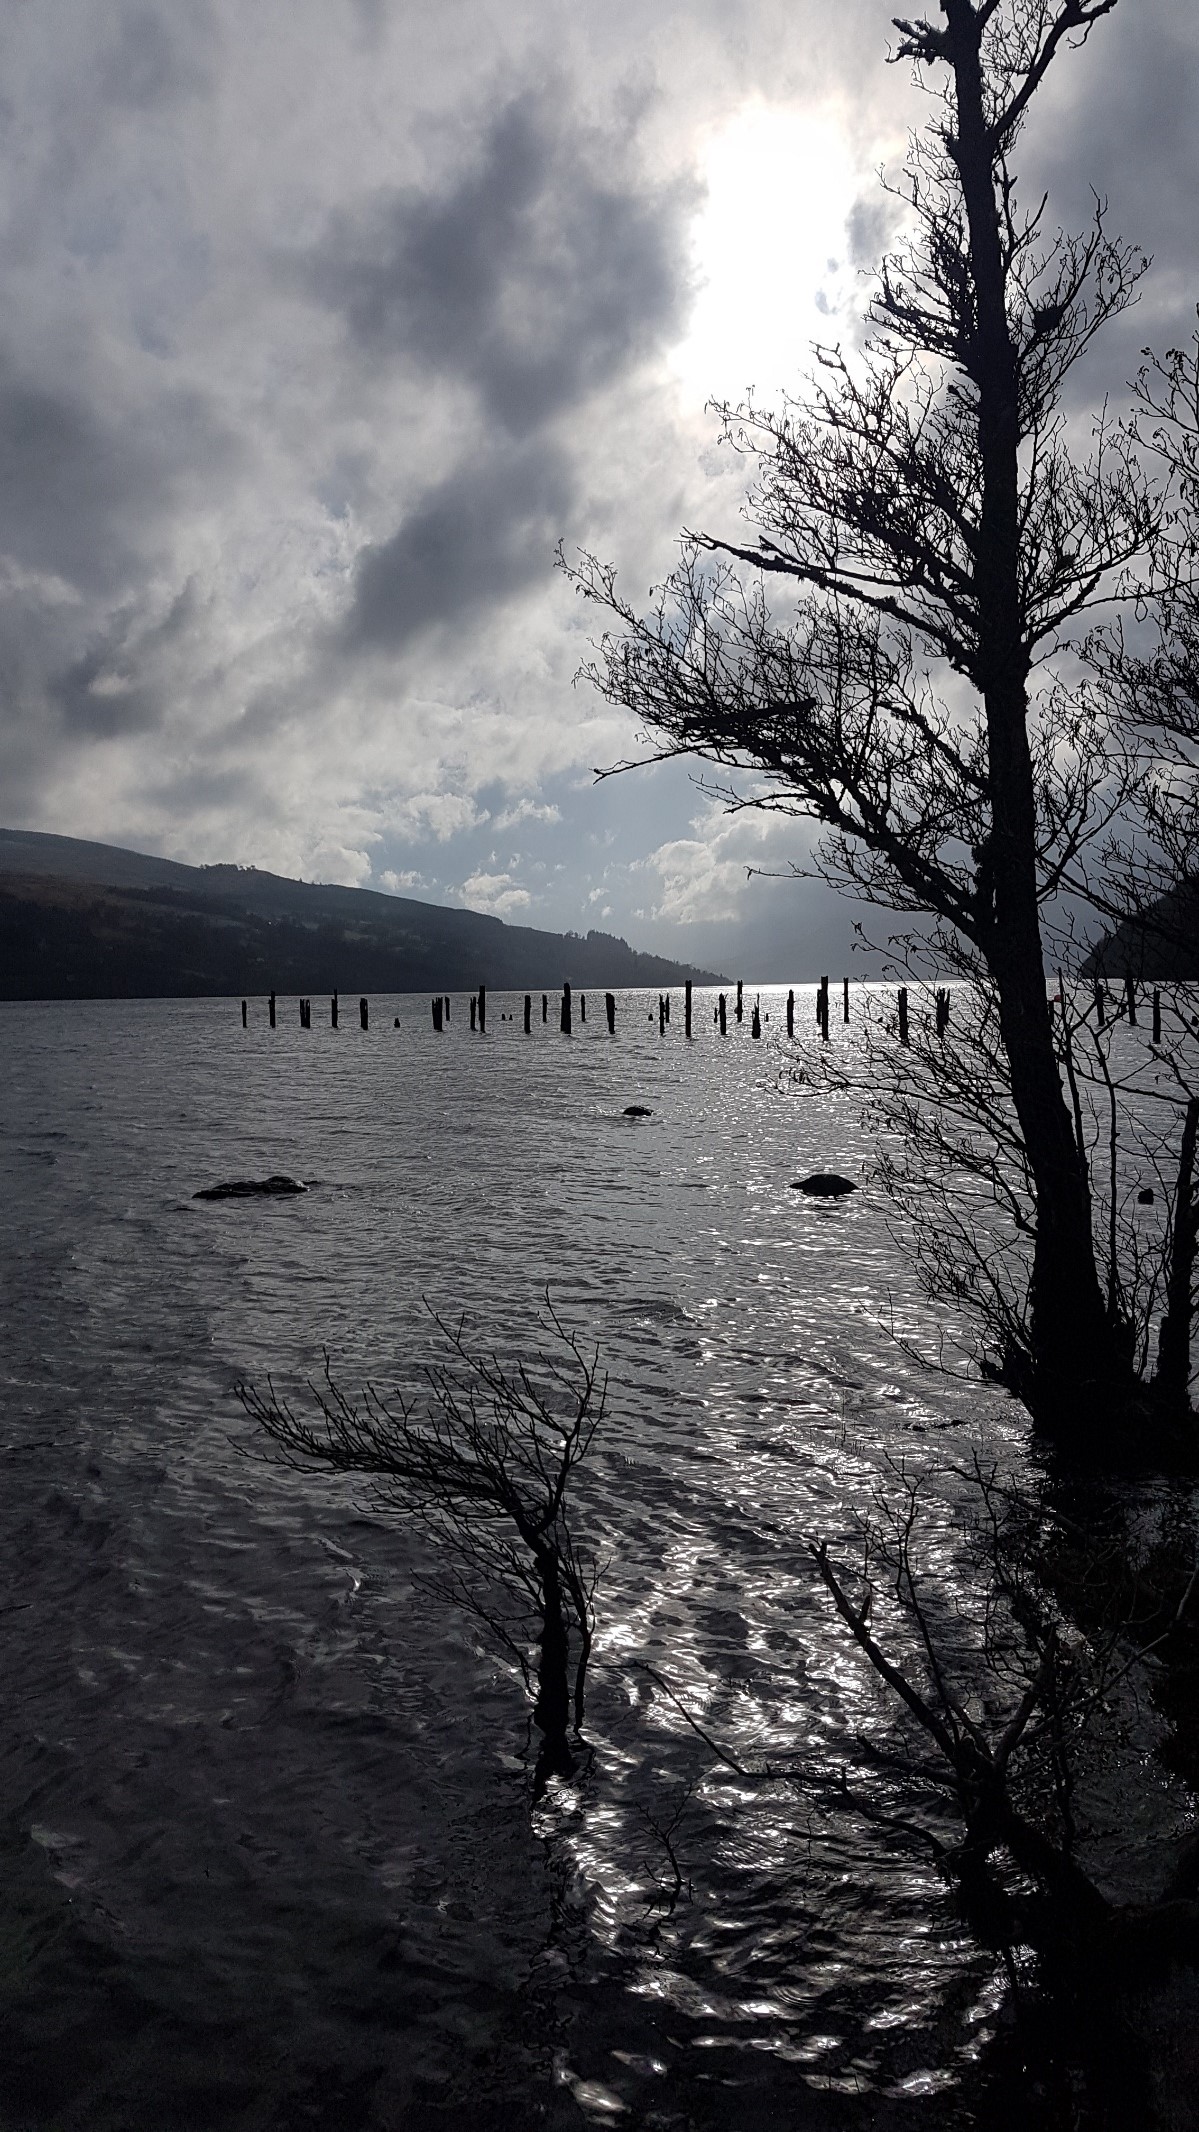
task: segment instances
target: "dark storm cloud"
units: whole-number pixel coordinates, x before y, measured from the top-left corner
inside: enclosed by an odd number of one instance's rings
[[[1093,205],[1090,188],[1095,187],[1110,205],[1112,228],[1154,253],[1163,269],[1199,268],[1199,237],[1194,204],[1199,185],[1199,132],[1194,121],[1199,94],[1199,29],[1192,0],[1162,0],[1153,10],[1153,35],[1144,35],[1143,10],[1129,0],[1097,27],[1083,52],[1067,55],[1060,63],[1060,87],[1074,98],[1039,115],[1043,123],[1033,128],[1037,183],[1048,182],[1054,206],[1070,224],[1086,220]]]
[[[109,414],[75,390],[38,381],[0,349],[0,551],[29,570],[52,574],[83,590],[101,592],[121,585],[144,561],[151,526],[178,500],[178,480],[197,459],[211,468],[228,461],[229,439],[220,437],[196,394],[182,390],[163,396],[155,407],[144,404]]]
[[[167,22],[163,15],[146,6],[130,6],[119,13],[113,33],[101,53],[98,70],[99,87],[108,102],[137,112],[172,106],[210,87],[212,77],[208,49],[212,38],[207,7],[190,7],[185,27]]]
[[[338,634],[342,648],[396,651],[425,628],[474,614],[550,574],[554,549],[572,501],[573,483],[569,462],[561,451],[543,444],[521,451],[501,450],[481,465],[474,461],[428,491],[387,542],[366,549],[355,568],[352,604]]]
[[[59,712],[62,730],[71,738],[98,740],[151,731],[159,725],[166,705],[160,682],[161,660],[185,640],[195,620],[198,606],[194,583],[187,584],[176,598],[162,622],[140,629],[134,617],[124,613],[117,616],[101,636],[49,683],[48,696]]]
[[[687,295],[682,224],[692,198],[683,188],[639,189],[612,169],[620,154],[609,145],[608,170],[597,168],[601,149],[539,94],[512,102],[490,125],[472,167],[437,195],[403,191],[378,198],[359,214],[342,213],[334,222],[309,265],[310,285],[323,301],[341,311],[355,340],[375,358],[406,354],[440,372],[466,377],[478,390],[488,413],[519,435],[590,394],[669,335],[681,319]]]

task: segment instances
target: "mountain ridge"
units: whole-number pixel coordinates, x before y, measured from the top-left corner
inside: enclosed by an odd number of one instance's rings
[[[196,867],[117,847],[40,832],[0,829],[0,999],[225,996],[266,993],[448,991],[555,987],[562,984],[620,987],[720,982],[715,973],[635,950],[617,935],[557,933],[510,925],[495,916],[370,890],[297,881],[256,868],[224,864]]]

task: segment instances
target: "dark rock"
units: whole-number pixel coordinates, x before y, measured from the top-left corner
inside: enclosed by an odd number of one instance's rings
[[[853,1182],[834,1172],[819,1172],[801,1180],[795,1180],[792,1188],[802,1190],[806,1195],[836,1198],[851,1193],[857,1188]]]
[[[281,1174],[274,1174],[262,1180],[244,1179],[230,1181],[197,1191],[193,1197],[205,1200],[267,1196],[287,1196],[305,1193],[309,1187],[291,1177]]]
[[[623,1114],[627,1117],[635,1118],[644,1117],[649,1117],[653,1115],[652,1109],[644,1105],[634,1104],[626,1107]]]
[[[1155,1196],[1153,1188],[1145,1187],[1138,1191],[1137,1198],[1138,1204],[1145,1205],[1152,1205],[1155,1201]]]

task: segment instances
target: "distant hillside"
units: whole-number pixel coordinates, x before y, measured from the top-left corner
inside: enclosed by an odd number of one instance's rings
[[[254,869],[225,865],[193,867],[100,844],[37,833],[0,830],[0,999],[220,996],[266,993],[454,991],[559,987],[564,981],[584,987],[665,986],[715,981],[713,973],[636,952],[623,939],[591,930],[585,937],[511,926],[493,917],[369,891],[298,882]]]
[[[1121,980],[1128,971],[1140,980],[1190,983],[1199,982],[1199,881],[1192,881],[1151,905],[1143,917],[1124,921],[1094,947],[1083,966],[1084,977],[1102,976]]]

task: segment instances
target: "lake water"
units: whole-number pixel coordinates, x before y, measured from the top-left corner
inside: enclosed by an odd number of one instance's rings
[[[350,1000],[334,1033],[322,1000],[306,1033],[288,1000],[272,1033],[260,1001],[243,1033],[236,1001],[39,1004],[1,1007],[3,1206],[3,1769],[9,1923],[0,1933],[6,2036],[0,2091],[6,2126],[212,2128],[566,2124],[861,2124],[855,2095],[928,2098],[970,2060],[997,2002],[986,1964],[965,1955],[941,1888],[877,1842],[821,1851],[796,1790],[729,1781],[640,1662],[648,1662],[738,1759],[826,1757],[874,1705],[810,1572],[808,1536],[846,1544],[889,1455],[932,1475],[931,1545],[953,1577],[952,1469],[973,1445],[1018,1462],[1023,1421],[1004,1396],[920,1371],[880,1322],[888,1304],[929,1343],[937,1331],[869,1185],[837,1204],[804,1199],[792,1181],[819,1167],[861,1176],[872,1151],[852,1098],[798,1092],[780,1079],[784,992],[764,990],[765,1040],[713,1032],[713,994],[696,993],[695,1041],[658,1029],[655,995],[622,993],[612,1042],[596,994],[570,1042],[494,994],[486,1040],[471,1036],[464,998],[438,1037],[425,1000],[374,998],[367,1035]],[[604,1558],[588,1730],[594,1754],[577,1781],[530,1807],[527,1713],[519,1685],[470,1621],[412,1581],[427,1559],[413,1535],[346,1481],[273,1468],[232,1387],[270,1374],[299,1401],[326,1348],[342,1384],[412,1385],[438,1345],[422,1302],[476,1319],[482,1344],[531,1354],[544,1287],[610,1373],[610,1416],[582,1482],[578,1522]],[[286,1170],[313,1187],[293,1200],[204,1203],[200,1186]],[[684,1886],[671,1910],[665,1832]],[[812,989],[796,994],[799,1029],[812,1028]]]

